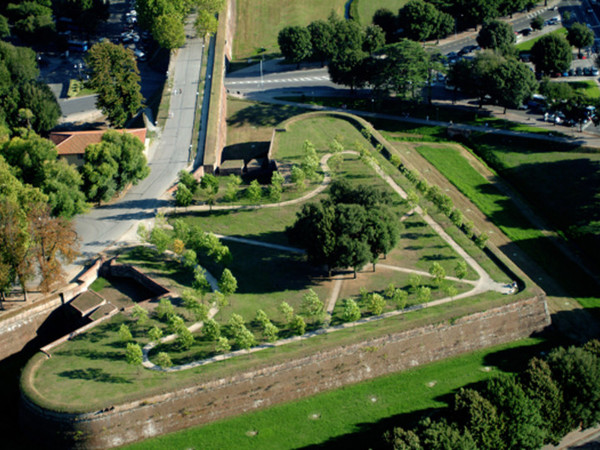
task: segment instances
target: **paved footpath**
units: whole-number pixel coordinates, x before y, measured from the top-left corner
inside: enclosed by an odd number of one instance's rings
[[[339,278],[335,280],[325,308],[326,316],[324,322],[324,327],[316,331],[286,339],[282,339],[272,343],[258,345],[247,350],[240,350],[218,355],[213,357],[163,369],[150,361],[149,356],[150,350],[155,347],[156,343],[147,344],[143,349],[143,366],[152,370],[171,372],[186,370],[241,355],[256,352],[268,348],[276,347],[322,334],[326,334],[342,329],[354,327],[364,323],[404,314],[407,312],[448,303],[489,291],[493,291],[509,294],[513,293],[512,288],[505,284],[494,281],[477,262],[467,253],[428,215],[424,216],[421,208],[417,206],[413,211],[422,216],[424,221],[446,241],[478,274],[478,280],[460,280],[454,277],[446,277],[446,279],[474,285],[473,289],[451,297],[447,297],[422,304],[412,306],[399,311],[393,311],[377,316],[366,317],[355,322],[346,323],[330,327],[331,316],[341,290],[343,280]],[[295,204],[311,198],[326,188],[330,181],[329,170],[327,162],[332,155],[328,154],[321,158],[321,166],[325,175],[324,180],[318,188],[302,197],[279,204],[261,205],[259,207],[267,207],[280,206],[284,204]],[[301,249],[259,241],[242,238],[217,235],[221,238],[252,245],[299,253],[303,253]],[[406,199],[408,195],[375,163],[371,163],[372,167],[376,172],[401,198]],[[432,276],[427,272],[383,264],[378,265],[386,269],[419,274],[426,277]],[[204,322],[198,322],[189,327],[190,331],[196,331],[202,328]],[[174,334],[161,339],[161,343],[170,342],[177,338]],[[209,317],[213,317],[218,311],[214,304],[210,310]],[[238,209],[236,205],[222,206],[221,210]],[[218,290],[214,279],[211,275],[210,279],[214,290]],[[205,204],[194,208],[202,210],[209,209]],[[343,151],[344,154],[360,155],[354,151]]]

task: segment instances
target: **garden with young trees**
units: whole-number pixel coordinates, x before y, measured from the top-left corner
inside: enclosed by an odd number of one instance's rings
[[[254,364],[254,359],[239,358],[260,343],[265,357],[273,361],[297,357],[318,348],[330,347],[394,331],[400,324],[410,324],[412,316],[429,321],[512,301],[513,297],[492,291],[469,297],[479,275],[463,258],[476,258],[499,282],[499,289],[510,280],[486,258],[474,240],[460,238],[468,253],[454,249],[431,228],[425,209],[453,212],[447,198],[432,188],[430,196],[421,196],[415,185],[373,147],[370,134],[349,119],[325,116],[305,117],[286,125],[288,131],[277,136],[275,155],[282,162],[311,171],[306,159],[324,160],[319,179],[329,187],[326,192],[315,191],[315,200],[303,199],[307,192],[292,181],[290,173],[282,178],[281,189],[293,196],[289,205],[240,209],[226,204],[189,206],[166,220],[160,216],[152,228],[141,228],[138,233],[147,246],[132,249],[119,257],[119,261],[132,264],[157,280],[169,280],[178,297],[161,299],[156,305],[140,305],[53,351],[53,357],[37,369],[44,374],[35,385],[44,404],[81,410],[91,407],[64,393],[75,379],[94,395],[94,405],[123,401],[143,394],[171,389]],[[86,351],[107,349],[107,357],[96,359],[106,376],[124,380],[118,392],[74,376],[90,364]],[[377,172],[387,171],[411,193],[403,200]],[[139,351],[147,346],[151,366],[170,370],[167,378],[152,370],[140,369]],[[307,242],[305,226],[320,228],[324,241]],[[311,254],[312,249],[332,249],[325,260]],[[328,210],[330,220],[307,213],[312,210]],[[447,217],[446,229],[454,228],[453,236],[465,236]],[[71,366],[73,377],[61,377],[59,367]],[[438,299],[442,304],[423,310],[418,306]],[[221,363],[196,365],[206,359],[220,356]],[[306,335],[301,344],[288,338]],[[226,229],[229,236],[239,239],[217,238]],[[442,306],[465,296],[452,308]],[[143,383],[124,382],[131,375]],[[313,331],[328,329],[327,337]],[[277,350],[284,344],[289,349],[282,353]],[[121,343],[108,350],[114,340]],[[407,318],[399,323],[398,315]]]

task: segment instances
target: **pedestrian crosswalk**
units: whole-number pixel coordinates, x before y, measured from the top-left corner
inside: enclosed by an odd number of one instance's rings
[[[225,82],[226,85],[238,85],[264,83],[264,84],[285,83],[305,82],[324,81],[328,81],[331,79],[327,76],[315,76],[313,77],[298,77],[288,78],[266,79],[248,79],[237,81],[230,81],[226,79]]]

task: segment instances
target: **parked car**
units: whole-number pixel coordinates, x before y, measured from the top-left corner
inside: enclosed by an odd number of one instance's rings
[[[591,75],[593,76],[597,76],[599,75],[599,71],[597,67],[592,67],[591,70]]]
[[[587,67],[583,68],[583,75],[586,76],[590,76],[591,74],[591,69],[590,67]]]
[[[575,76],[575,69],[572,68],[568,70],[568,75],[571,76]]]
[[[577,67],[576,70],[576,76],[582,76],[583,74],[583,69],[581,67]]]

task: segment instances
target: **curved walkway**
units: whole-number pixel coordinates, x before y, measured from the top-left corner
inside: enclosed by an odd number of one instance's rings
[[[460,256],[473,268],[479,277],[478,280],[462,280],[449,276],[444,279],[472,284],[473,288],[458,295],[445,297],[440,299],[375,316],[366,317],[354,322],[345,323],[334,326],[329,326],[334,308],[339,297],[343,280],[336,279],[332,290],[329,296],[325,307],[326,315],[323,328],[303,335],[279,340],[273,343],[265,343],[246,350],[239,350],[184,364],[167,368],[161,368],[149,360],[149,352],[157,343],[147,344],[143,349],[143,366],[149,369],[168,372],[181,371],[227,359],[240,355],[276,347],[315,336],[357,326],[361,324],[389,317],[397,316],[412,311],[440,305],[476,295],[488,291],[494,291],[506,294],[514,293],[512,287],[505,284],[494,281],[480,265],[466,252],[428,215],[423,215],[423,211],[418,205],[413,211],[421,215],[424,221]],[[224,210],[231,210],[247,208],[256,209],[267,207],[276,207],[296,204],[307,200],[324,191],[331,180],[327,163],[332,154],[327,154],[322,157],[320,161],[325,176],[320,185],[314,190],[302,197],[279,203],[242,207],[235,205],[222,205],[217,209]],[[216,235],[220,238],[257,246],[299,253],[304,253],[302,249],[237,237]],[[369,164],[382,179],[403,199],[407,198],[407,193],[372,160]],[[427,272],[384,264],[377,264],[385,269],[416,274],[427,277],[433,277]],[[196,331],[202,328],[204,322],[197,322],[189,327],[189,331]],[[202,211],[209,210],[209,205],[198,205],[187,210]],[[172,342],[177,336],[173,334],[160,339],[160,343]],[[207,276],[213,289],[217,290],[216,280],[208,273]],[[219,311],[214,304],[210,309],[209,316],[211,318]],[[359,155],[358,151],[348,151],[343,154]],[[161,211],[169,212],[168,207]]]

